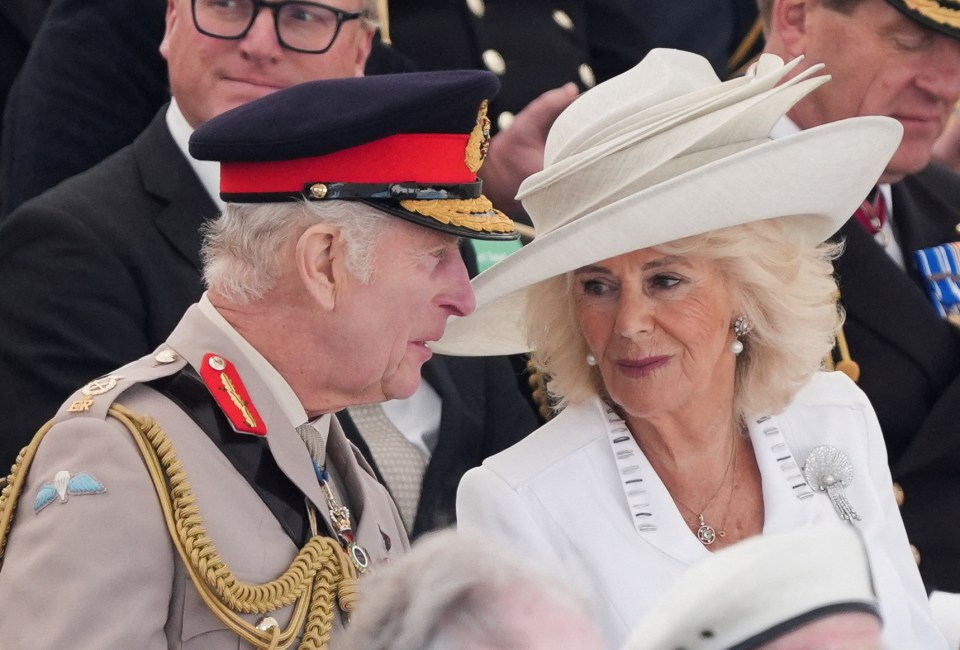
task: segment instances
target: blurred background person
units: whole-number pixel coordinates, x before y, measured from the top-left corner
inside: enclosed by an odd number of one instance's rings
[[[894,647],[943,648],[894,500],[879,426],[867,399],[844,374],[818,372],[839,324],[832,265],[838,246],[822,243],[840,227],[896,149],[902,129],[893,119],[876,117],[831,124],[773,141],[767,137],[772,125],[802,96],[827,80],[827,76],[784,79],[793,68],[772,55],[761,59],[751,76],[722,84],[704,58],[674,50],[654,50],[638,67],[585,93],[559,117],[548,137],[545,170],[524,181],[519,194],[537,226],[537,239],[474,281],[479,307],[473,316],[452,320],[437,350],[482,355],[532,350],[562,411],[544,427],[464,476],[457,495],[459,525],[484,531],[588,591],[598,607],[607,643],[616,647],[675,579],[712,552],[758,534],[795,529],[817,521],[853,520],[867,541],[885,625],[885,641]]]
[[[639,20],[640,25],[651,47],[681,49],[699,54],[707,58],[720,78],[728,78],[742,73],[741,67],[758,55],[763,46],[762,30],[759,23],[756,0],[685,0],[681,3],[670,0],[630,0],[630,7]]]
[[[341,646],[345,650],[552,650],[563,648],[582,650],[600,650],[604,647],[600,633],[586,606],[565,583],[536,572],[505,548],[499,547],[479,535],[461,534],[448,530],[429,534],[416,543],[409,554],[372,574],[363,584],[359,606]]]
[[[766,28],[766,50],[787,59],[803,55],[797,74],[823,62],[834,80],[800,100],[774,132],[775,137],[854,116],[884,114],[900,121],[905,130],[901,144],[856,213],[837,233],[845,248],[835,264],[845,321],[842,329],[845,345],[832,353],[838,368],[848,368],[875,408],[883,435],[906,529],[918,556],[920,572],[928,589],[960,592],[960,565],[954,540],[960,537],[960,520],[943,515],[960,509],[960,352],[960,329],[946,317],[960,289],[945,269],[936,269],[936,260],[951,260],[960,237],[960,175],[931,161],[932,149],[960,97],[960,21],[953,1],[907,2],[901,0],[761,0],[759,4]]]

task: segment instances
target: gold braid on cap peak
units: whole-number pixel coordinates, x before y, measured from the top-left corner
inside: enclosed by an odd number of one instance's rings
[[[470,199],[416,200],[403,200],[399,203],[404,209],[433,219],[443,224],[466,228],[479,232],[504,233],[511,233],[516,231],[515,225],[512,220],[503,213],[493,207],[491,202],[484,196]]]
[[[214,615],[229,629],[255,648],[266,650],[290,648],[302,632],[300,650],[323,650],[328,648],[333,625],[335,602],[347,613],[355,608],[359,587],[354,566],[336,540],[315,534],[297,554],[286,571],[273,581],[258,586],[241,582],[225,564],[208,535],[191,486],[170,440],[153,418],[139,415],[114,402],[108,413],[124,425],[138,445],[158,496],[170,536],[199,594]],[[43,438],[53,425],[52,420],[39,430],[32,441],[18,456],[0,496],[0,565],[2,569],[3,550],[30,465]],[[285,630],[271,617],[264,617],[254,626],[240,614],[267,614],[293,604],[293,613]]]
[[[945,7],[935,0],[904,0],[904,5],[908,8],[920,14],[929,19],[953,28],[960,28],[960,8]]]

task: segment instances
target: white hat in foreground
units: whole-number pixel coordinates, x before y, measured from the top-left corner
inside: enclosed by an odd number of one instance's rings
[[[837,521],[812,526],[788,533],[755,537],[722,550],[688,570],[671,588],[635,629],[623,650],[749,650],[777,638],[801,625],[829,615],[847,612],[865,612],[880,618],[866,551],[859,534],[853,526]]]
[[[508,354],[530,351],[525,336],[525,290],[533,284],[613,256],[744,223],[778,217],[787,217],[798,240],[815,244],[826,240],[846,221],[874,185],[899,144],[902,128],[896,120],[884,117],[854,118],[809,129],[783,139],[769,140],[770,128],[801,98],[830,78],[810,76],[823,66],[816,66],[782,83],[800,59],[785,65],[774,55],[764,54],[748,76],[721,83],[704,57],[685,52],[661,49],[652,51],[638,66],[589,90],[570,105],[554,123],[547,140],[544,169],[523,181],[518,194],[534,223],[537,239],[473,280],[479,308],[469,317],[450,319],[444,338],[430,346],[437,352],[466,355]]]

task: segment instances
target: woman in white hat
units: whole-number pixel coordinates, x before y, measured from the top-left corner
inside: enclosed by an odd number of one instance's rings
[[[538,231],[536,240],[474,280],[479,307],[471,317],[453,320],[435,350],[457,354],[502,354],[532,351],[560,411],[556,418],[517,445],[464,476],[457,498],[460,525],[479,527],[591,592],[610,647],[616,647],[674,579],[711,552],[758,534],[797,529],[815,521],[846,519],[859,528],[867,543],[885,627],[884,638],[891,648],[942,648],[893,495],[882,436],[869,401],[844,374],[819,372],[840,322],[831,262],[838,245],[822,243],[843,224],[873,185],[899,142],[899,124],[875,116],[829,124],[772,142],[769,128],[799,99],[828,78],[800,74],[785,82],[793,66],[766,55],[748,77],[721,84],[704,59],[691,54],[659,49],[632,70],[585,93],[560,116],[548,136],[544,170],[524,181],[519,194]]]

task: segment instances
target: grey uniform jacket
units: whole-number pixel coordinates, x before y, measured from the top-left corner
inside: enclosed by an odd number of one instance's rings
[[[0,648],[230,648],[247,647],[207,609],[170,539],[157,496],[133,437],[115,418],[105,416],[111,402],[156,419],[171,440],[191,482],[208,533],[227,566],[244,582],[259,584],[275,579],[288,567],[300,546],[265,501],[280,472],[323,516],[319,529],[330,531],[327,506],[306,447],[249,359],[194,305],[167,340],[176,357],[151,354],[111,373],[122,377],[115,388],[94,397],[91,409],[70,414],[69,405],[84,397],[78,392],[67,401],[39,448],[18,506],[0,573]],[[179,405],[153,387],[189,366],[199,370],[205,354],[214,353],[232,362],[267,430],[265,438],[229,431],[223,437],[240,436],[233,444],[265,443],[273,470],[245,479],[214,441]],[[393,502],[333,419],[327,444],[327,464],[334,466],[353,512],[358,543],[366,549],[374,565],[408,549],[407,538]],[[42,488],[65,469],[75,481],[63,497],[44,500]],[[289,617],[289,608],[276,617],[283,627]],[[335,621],[333,648],[342,622]],[[305,506],[299,497],[290,507]],[[254,623],[260,615],[246,615]]]

